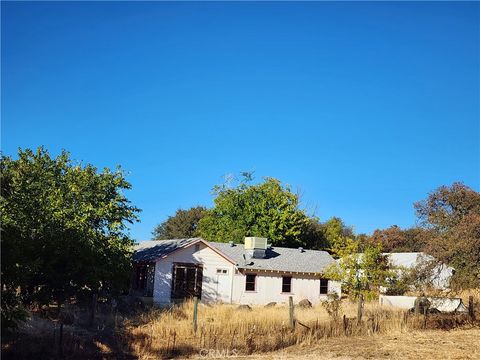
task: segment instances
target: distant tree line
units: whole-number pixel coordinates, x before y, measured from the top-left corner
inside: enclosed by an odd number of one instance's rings
[[[200,206],[196,206],[189,209],[181,209],[161,223],[153,230],[153,238],[157,240],[196,237],[201,237],[210,241],[242,243],[245,236],[258,236],[267,237],[274,245],[292,247],[304,247],[314,249],[329,249],[336,240],[343,237],[355,237],[353,229],[345,225],[340,218],[334,217],[327,221],[322,223],[314,216],[309,216],[306,211],[300,208],[300,200],[299,195],[293,192],[289,186],[283,186],[279,180],[272,178],[265,178],[261,183],[252,184],[253,178],[250,173],[244,173],[241,180],[232,186],[231,182],[213,187],[214,207],[210,209]]]
[[[360,252],[369,252],[374,248],[386,252],[425,252],[433,256],[439,261],[455,268],[455,273],[451,285],[455,288],[480,287],[480,194],[462,183],[456,183],[438,188],[425,199],[414,204],[419,224],[413,228],[402,229],[395,225],[388,228],[375,230],[372,235],[357,234],[337,216],[321,223],[316,216],[309,216],[305,210],[300,208],[300,196],[276,179],[267,177],[261,182],[253,184],[251,174],[247,173],[237,184],[231,182],[213,187],[214,205],[211,209],[199,206],[189,209],[179,211],[155,228],[153,235],[156,240],[199,236],[212,241],[241,243],[245,236],[259,236],[266,237],[271,241],[272,245],[326,250],[339,257],[344,254],[347,240],[355,243],[348,243],[348,248]]]

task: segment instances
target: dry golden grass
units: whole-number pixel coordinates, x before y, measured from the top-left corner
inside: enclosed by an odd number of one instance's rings
[[[220,349],[225,352],[234,349],[236,354],[249,354],[273,351],[300,344],[312,346],[327,338],[337,337],[370,336],[376,334],[402,333],[417,328],[453,328],[461,324],[464,319],[431,317],[427,323],[421,318],[409,315],[403,311],[380,307],[376,302],[366,304],[362,323],[358,325],[356,319],[357,305],[346,301],[342,305],[342,313],[346,316],[333,321],[321,305],[307,309],[295,308],[295,317],[298,322],[294,331],[289,326],[289,314],[287,306],[278,306],[273,308],[253,307],[252,311],[240,310],[237,306],[220,304],[213,306],[200,305],[198,311],[198,329],[196,334],[193,330],[193,306],[191,302],[175,307],[170,310],[153,310],[140,316],[138,319],[128,320],[122,325],[121,342],[128,345],[128,352],[142,360],[185,356],[199,354],[202,349]]]
[[[456,329],[448,331],[435,330],[400,332],[365,337],[365,336],[346,338],[331,338],[323,340],[314,345],[307,345],[303,344],[291,347],[272,353],[259,354],[236,357],[240,360],[244,360],[305,359],[345,360],[356,359],[394,359],[403,360],[434,359],[438,360],[451,359],[480,359],[480,329]]]

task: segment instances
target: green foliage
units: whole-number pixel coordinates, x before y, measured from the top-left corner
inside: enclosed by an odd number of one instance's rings
[[[343,244],[346,238],[354,238],[354,236],[352,228],[346,226],[340,218],[336,217],[333,217],[321,225],[323,228],[324,238],[326,239],[326,243],[332,248],[340,246]]]
[[[171,216],[166,220],[160,224],[154,229],[153,234],[154,240],[176,239],[181,238],[189,238],[198,236],[198,226],[199,222],[207,213],[207,209],[202,206],[197,206],[186,210],[181,209],[177,210],[174,216]]]
[[[430,235],[426,242],[425,250],[436,258],[439,262],[447,264],[455,268],[455,274],[452,279],[451,286],[456,289],[476,288],[480,286],[480,193],[477,192],[461,183],[455,183],[450,186],[442,186],[430,194],[426,199],[415,204],[415,208],[422,225],[429,230]]]
[[[325,275],[333,280],[340,281],[343,289],[351,298],[357,298],[361,293],[368,299],[373,298],[378,292],[380,286],[385,286],[387,279],[393,275],[389,268],[388,258],[382,254],[382,248],[380,244],[366,246],[363,253],[359,253],[359,242],[349,238],[345,238],[342,242],[338,243],[331,249],[334,255],[339,259],[338,263],[332,264],[326,271]]]
[[[1,328],[2,334],[8,333],[8,332],[17,328],[18,324],[26,319],[28,315],[27,311],[23,307],[20,296],[14,291],[9,289],[2,291],[1,302]]]
[[[387,278],[385,286],[386,289],[385,294],[394,296],[403,295],[408,291],[412,289],[417,278],[413,269],[401,268],[395,269],[396,274],[392,276]]]
[[[113,171],[105,169],[101,172],[91,165],[72,162],[65,151],[53,159],[44,148],[40,148],[36,151],[20,149],[16,160],[6,156],[1,157],[0,169],[2,178],[0,204],[1,217],[2,265],[2,294],[20,292],[25,303],[35,301],[44,305],[53,301],[61,303],[82,292],[104,292],[110,294],[120,291],[128,286],[131,264],[131,254],[133,242],[126,233],[127,224],[136,221],[139,209],[131,205],[122,192],[131,188],[120,168]]]
[[[246,177],[246,181],[242,182],[235,187],[226,185],[214,187],[215,196],[213,209],[208,210],[207,215],[200,220],[199,227],[200,235],[207,240],[223,242],[233,241],[237,243],[243,242],[245,236],[258,236],[268,238],[274,245],[291,246],[305,246],[305,242],[302,236],[305,231],[309,220],[305,212],[299,209],[299,198],[297,194],[292,193],[288,186],[282,186],[279,180],[272,178],[265,178],[263,182],[255,185],[246,184],[250,179]]]
[[[309,249],[321,250],[330,249],[330,244],[328,240],[325,236],[325,228],[323,223],[319,222],[319,219],[315,217],[310,217],[308,220],[304,229],[302,232],[302,238],[304,242],[304,246]]]

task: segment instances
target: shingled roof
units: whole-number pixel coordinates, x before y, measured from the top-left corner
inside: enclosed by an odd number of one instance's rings
[[[329,253],[324,251],[299,249],[280,247],[272,247],[267,249],[265,253],[265,258],[256,258],[244,259],[245,250],[243,244],[232,244],[226,243],[210,242],[210,244],[232,259],[237,263],[237,267],[241,269],[250,269],[271,271],[288,272],[322,273],[329,265],[335,261]]]
[[[139,244],[135,245],[134,250],[133,261],[138,262],[145,262],[154,261],[159,259],[167,255],[176,250],[187,246],[202,239],[198,238],[187,238],[185,239],[173,239],[169,240],[147,241],[140,242]]]
[[[140,262],[157,260],[180,248],[185,247],[195,242],[201,241],[210,246],[234,261],[239,269],[246,269],[285,272],[320,273],[324,271],[327,267],[335,261],[328,252],[315,250],[301,250],[293,248],[277,247],[271,247],[266,250],[265,257],[260,259],[256,258],[248,259],[244,258],[245,252],[244,245],[214,242],[206,242],[199,238],[193,238],[189,239],[178,239],[159,241],[149,241],[143,242],[136,246],[134,256],[134,261]]]

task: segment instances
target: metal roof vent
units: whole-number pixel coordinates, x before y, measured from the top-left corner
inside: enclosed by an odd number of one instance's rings
[[[302,248],[304,247],[299,247],[298,250],[302,253],[306,251]]]
[[[244,246],[246,255],[247,255],[247,258],[255,258],[260,259],[265,258],[265,254],[267,247],[267,238],[255,237],[245,237],[245,242]]]
[[[229,243],[230,247],[234,247],[235,245],[233,241],[229,241]]]

